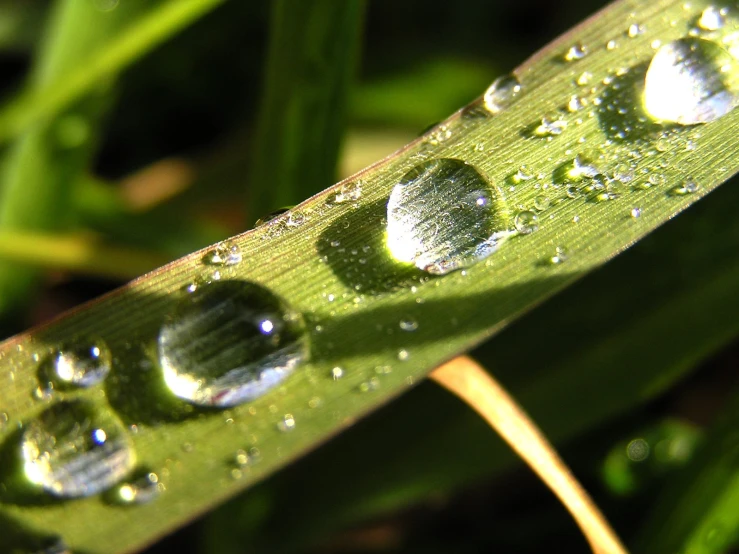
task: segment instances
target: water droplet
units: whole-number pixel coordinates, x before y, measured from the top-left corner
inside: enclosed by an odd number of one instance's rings
[[[627,35],[631,38],[633,38],[643,34],[645,32],[645,28],[642,24],[634,23],[629,26],[627,30]]]
[[[2,432],[5,428],[7,425],[9,421],[9,415],[5,412],[0,412],[0,432]]]
[[[239,245],[229,242],[223,242],[217,245],[204,256],[203,262],[209,265],[224,266],[231,266],[238,265],[242,260],[242,255]]]
[[[550,264],[555,265],[559,265],[563,263],[569,259],[569,254],[566,248],[562,246],[557,246],[553,255],[549,259]]]
[[[548,196],[544,195],[537,195],[534,199],[534,208],[538,211],[543,211],[547,209],[551,206],[551,200]]]
[[[410,317],[407,317],[399,321],[399,326],[402,331],[412,332],[418,329],[419,324],[416,320]]]
[[[716,43],[699,38],[689,37],[673,41],[662,46],[655,54],[646,73],[644,96],[644,106],[647,113],[657,120],[685,125],[690,125],[710,122],[730,112],[737,103],[739,88],[739,67],[731,55]]]
[[[576,95],[572,95],[567,105],[567,110],[570,112],[575,112],[580,110],[584,107],[586,103],[585,99],[582,98]]]
[[[638,207],[635,207],[630,210],[630,216],[635,219],[640,218],[642,214],[642,209]]]
[[[483,98],[485,108],[490,112],[494,114],[501,112],[512,103],[521,90],[521,84],[513,74],[498,77],[485,92]]]
[[[591,72],[585,71],[579,76],[576,80],[577,85],[581,86],[585,86],[589,84],[591,81],[593,76]]]
[[[550,136],[558,136],[564,131],[567,125],[567,122],[561,119],[549,119],[545,117],[541,119],[541,124],[534,129],[534,134],[541,137]]]
[[[610,51],[616,49],[618,46],[618,44],[616,40],[612,39],[606,43],[606,49]]]
[[[103,381],[107,376],[111,368],[112,359],[110,351],[104,341],[98,339],[94,340],[82,338],[78,338],[69,344],[63,346],[51,355],[50,359],[53,379],[59,383],[83,387],[90,387]]]
[[[296,422],[292,414],[285,414],[282,419],[277,425],[278,429],[282,432],[288,432],[294,430],[296,426]]]
[[[262,286],[242,280],[223,280],[201,287],[181,299],[174,312],[161,328],[158,341],[159,359],[166,384],[176,396],[197,405],[225,407],[237,405],[254,399],[264,394],[287,377],[297,365],[308,356],[302,317],[283,300]]]
[[[510,234],[506,229],[506,210],[497,192],[473,166],[456,159],[443,158],[420,164],[405,175],[392,191],[387,206],[387,246],[392,256],[398,261],[413,263],[419,268],[433,274],[440,275],[469,266],[485,258],[497,250],[502,240]]]
[[[527,210],[518,213],[514,220],[514,225],[519,234],[525,235],[530,234],[538,230],[539,226],[538,221],[538,216],[532,211]]]
[[[697,183],[692,179],[688,179],[682,184],[670,190],[669,194],[676,196],[682,196],[692,194],[698,191],[699,187]]]
[[[587,55],[588,51],[588,47],[581,43],[577,43],[572,45],[564,55],[564,59],[569,62],[579,60],[583,58]]]
[[[699,28],[705,31],[715,31],[722,28],[725,23],[724,17],[725,11],[711,5],[704,9],[697,22]]]
[[[331,377],[335,380],[341,379],[344,375],[344,371],[343,368],[337,366],[337,367],[332,368],[331,373]]]
[[[36,419],[28,423],[22,435],[21,450],[24,462],[24,473],[29,480],[55,496],[66,497],[82,497],[96,494],[109,488],[121,480],[133,467],[135,456],[122,424],[109,412],[82,400],[60,402],[43,411]]]
[[[284,207],[271,212],[259,219],[255,223],[255,228],[262,226],[269,222],[274,220],[280,216],[288,212],[293,207]]]
[[[150,502],[157,498],[163,488],[156,473],[150,472],[145,472],[119,485],[115,489],[115,500],[119,503],[128,505],[145,504]]]
[[[302,225],[306,220],[305,215],[299,212],[290,213],[285,221],[285,226],[293,228],[298,227]]]
[[[522,182],[533,179],[533,174],[527,166],[523,165],[516,171],[516,173],[511,176],[511,179],[514,183],[519,184]]]
[[[356,182],[347,183],[340,186],[333,199],[333,203],[339,204],[353,202],[357,200],[361,197],[362,187],[361,181],[354,181]]]
[[[409,359],[410,355],[408,351],[404,349],[402,349],[398,351],[397,356],[398,360],[401,361],[405,361]]]
[[[119,4],[119,0],[94,0],[94,4],[96,8],[100,11],[104,12],[108,12],[114,10]]]

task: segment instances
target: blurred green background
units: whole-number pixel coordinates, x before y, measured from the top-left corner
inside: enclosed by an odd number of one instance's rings
[[[10,335],[106,292],[150,268],[244,230],[267,212],[299,201],[388,154],[481,94],[491,81],[605,4],[596,1],[370,0],[345,16],[356,28],[326,16],[301,36],[300,0],[276,2],[230,0],[222,4],[54,116],[37,120],[23,135],[3,144],[0,225],[0,296],[5,334]],[[151,547],[148,552],[212,552],[369,553],[586,552],[584,541],[566,511],[531,473],[513,460],[485,469],[486,452],[502,448],[497,438],[455,399],[427,383],[235,501]],[[648,404],[635,399],[629,412],[573,427],[556,445],[626,541],[633,544],[662,490],[688,466],[736,383],[737,346],[726,337],[669,364],[690,366],[689,376]],[[622,307],[619,298],[602,304],[596,313],[568,301],[599,300],[581,291],[598,290],[635,273],[654,252],[665,253],[666,265],[646,270],[639,278],[659,284],[674,262],[686,228],[700,226],[731,200],[723,189],[684,216],[692,222],[667,225],[626,261],[617,260],[579,286],[581,292],[558,297],[543,307],[546,325],[539,324],[540,309],[473,354],[491,369],[501,366],[503,383],[514,386],[545,370],[545,356],[515,350],[534,329],[542,352],[553,353],[553,365],[573,363],[560,353],[571,350],[575,360],[583,337],[572,335],[558,317],[604,327]],[[165,2],[78,0],[107,15],[131,9],[96,36],[82,18],[54,26],[52,1],[6,0],[0,4],[0,95],[9,103],[20,92],[76,69],[74,46],[54,51],[53,29],[63,27],[86,49],[102,44],[132,17]],[[334,132],[313,122],[292,135],[288,95],[319,95],[310,88],[332,71],[319,66],[291,69],[290,48],[270,59],[270,35],[276,32],[275,16],[284,18],[280,45],[318,40],[318,59],[340,59],[355,44],[358,56],[347,55],[339,76],[352,84],[331,101]],[[271,147],[287,137],[298,137],[285,151]],[[322,151],[326,157],[314,167],[300,158],[315,159]],[[76,258],[73,253],[84,245],[93,253]],[[18,197],[47,209],[24,208]],[[471,471],[464,457],[481,456]],[[651,354],[634,350],[634,363]],[[56,235],[68,242],[43,242]],[[340,27],[348,34],[332,40]],[[329,145],[332,132],[342,141]],[[377,482],[388,484],[375,495]],[[264,84],[272,70],[272,88]],[[720,531],[735,537],[735,528]],[[690,272],[680,279],[690,285]]]

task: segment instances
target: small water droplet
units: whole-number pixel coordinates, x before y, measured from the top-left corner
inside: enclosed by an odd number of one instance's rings
[[[288,227],[293,228],[301,226],[306,220],[305,215],[300,212],[294,212],[290,213],[285,221],[285,225]]]
[[[53,353],[50,360],[53,373],[52,378],[59,383],[83,387],[90,387],[103,381],[107,376],[111,368],[112,358],[110,351],[105,343],[100,339],[77,338],[69,344],[63,346]]]
[[[514,219],[514,225],[519,234],[525,235],[530,234],[538,230],[539,226],[538,221],[538,216],[533,211],[525,210],[526,211],[519,212]]]
[[[498,77],[485,92],[483,98],[485,108],[491,113],[495,114],[501,112],[512,103],[521,90],[521,84],[513,74]]]
[[[255,228],[262,226],[269,222],[274,220],[280,216],[288,212],[293,207],[284,207],[271,212],[259,219],[255,223]]]
[[[583,58],[588,54],[588,50],[587,46],[580,43],[576,43],[570,47],[567,51],[564,56],[565,61],[569,62],[579,60]]]
[[[226,241],[217,245],[203,257],[203,262],[209,265],[224,266],[231,266],[238,265],[242,260],[242,255],[239,245]]]
[[[642,24],[634,23],[629,26],[627,30],[627,35],[631,38],[633,38],[641,35],[645,32],[645,28]]]
[[[362,181],[355,181],[353,182],[347,183],[340,186],[338,191],[334,194],[333,202],[337,204],[347,203],[356,201],[361,197],[362,189]]]
[[[724,18],[725,12],[715,6],[711,5],[704,9],[697,22],[697,26],[704,31],[715,31],[722,28],[724,26],[725,22]]]
[[[644,107],[648,114],[657,120],[685,125],[691,125],[713,121],[730,112],[737,103],[739,91],[739,67],[731,55],[719,45],[711,41],[692,37],[675,40],[662,46],[655,54],[646,73],[644,93]]]
[[[332,368],[331,373],[333,380],[337,380],[342,378],[344,376],[344,372],[343,368],[337,366],[337,367]]]
[[[293,431],[296,426],[296,422],[292,414],[289,413],[284,415],[282,420],[278,422],[277,426],[278,430],[282,432],[286,432]]]
[[[638,207],[635,207],[630,210],[630,216],[635,219],[640,218],[642,214],[642,209]]]
[[[410,317],[407,317],[400,320],[399,325],[400,329],[404,331],[411,332],[417,330],[419,325],[416,320]]]
[[[115,489],[115,497],[118,503],[129,505],[147,504],[157,498],[163,488],[156,473],[150,472],[141,472],[136,476],[119,485]]]
[[[586,100],[576,95],[572,95],[567,104],[567,110],[570,112],[575,112],[581,110],[586,104]]]
[[[174,312],[160,329],[158,344],[159,359],[166,384],[176,396],[197,405],[224,407],[237,405],[254,399],[264,394],[286,378],[307,356],[307,345],[302,317],[283,300],[262,286],[242,280],[223,280],[201,287],[181,299]]]
[[[110,413],[85,401],[75,400],[60,402],[43,411],[38,417],[27,424],[22,435],[21,450],[24,462],[24,473],[29,480],[55,496],[64,497],[82,497],[96,494],[109,488],[121,480],[132,469],[135,459],[134,452],[121,423]]]
[[[564,246],[557,246],[553,255],[549,258],[549,262],[553,265],[559,265],[563,263],[569,259],[569,254],[567,250]]]
[[[593,77],[592,73],[586,71],[581,74],[580,75],[576,80],[577,85],[581,86],[585,86],[589,84],[591,81]]]
[[[567,128],[567,121],[560,119],[551,119],[544,117],[539,125],[534,130],[534,134],[541,137],[552,136],[558,136]]]
[[[687,179],[684,183],[671,189],[669,194],[676,196],[682,196],[692,194],[698,191],[699,187],[697,183],[692,179]]]
[[[526,166],[522,164],[516,172],[516,173],[511,176],[511,179],[514,183],[519,184],[522,182],[530,180],[533,178],[533,174],[530,169]]]
[[[498,193],[474,167],[460,160],[443,158],[420,164],[406,174],[393,189],[387,205],[387,246],[391,254],[396,260],[415,264],[418,268],[433,274],[442,275],[471,265],[495,252],[501,243],[509,234],[506,230],[506,211]]]
[[[551,205],[551,200],[548,196],[544,195],[537,195],[534,199],[534,208],[538,211],[544,211],[548,209]]]
[[[405,361],[409,359],[410,355],[408,351],[404,349],[402,349],[398,351],[397,356],[398,360],[401,361]]]
[[[616,40],[612,39],[606,43],[606,49],[610,51],[616,49],[618,46],[618,44]]]

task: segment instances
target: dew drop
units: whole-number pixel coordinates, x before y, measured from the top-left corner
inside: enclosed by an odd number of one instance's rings
[[[506,210],[499,194],[473,166],[457,159],[443,158],[420,164],[407,173],[392,191],[387,206],[387,246],[391,254],[396,260],[415,264],[418,268],[433,274],[442,275],[471,265],[485,258],[497,250],[501,242],[510,234],[506,229]]]
[[[356,201],[361,197],[362,189],[362,184],[360,180],[353,182],[341,185],[333,198],[333,202],[337,204],[349,203]]]
[[[683,196],[687,195],[692,194],[698,191],[699,187],[697,183],[692,179],[688,179],[682,184],[678,186],[671,189],[669,194],[675,196]]]
[[[537,231],[539,227],[538,220],[538,216],[532,211],[527,210],[518,213],[515,217],[514,221],[514,225],[518,233],[523,235],[527,235]]]
[[[126,505],[132,505],[145,504],[150,502],[157,498],[163,488],[156,473],[148,472],[139,474],[139,475],[119,485],[115,488],[115,499],[118,503]]]
[[[570,112],[575,112],[581,110],[585,105],[585,99],[582,98],[576,95],[572,95],[567,104],[567,110]]]
[[[534,130],[535,135],[543,137],[560,135],[566,128],[567,122],[561,119],[551,119],[544,117],[539,125]]]
[[[570,47],[564,56],[565,61],[569,62],[579,60],[583,58],[587,55],[588,51],[588,47],[580,43],[576,43]]]
[[[274,220],[280,216],[288,212],[293,207],[284,207],[271,212],[263,217],[258,219],[255,223],[255,228],[262,226],[269,222]]]
[[[629,442],[626,449],[627,456],[631,461],[638,462],[643,462],[649,457],[650,451],[650,446],[648,442],[642,438],[638,438]]]
[[[581,86],[585,86],[589,84],[591,81],[593,76],[592,73],[585,71],[579,76],[576,80],[577,85]]]
[[[83,387],[90,387],[103,381],[107,376],[111,368],[112,358],[111,353],[105,342],[100,339],[95,340],[79,338],[68,345],[63,346],[53,353],[50,360],[53,373],[52,378],[61,384]]]
[[[21,450],[24,463],[24,473],[29,480],[53,495],[61,497],[82,497],[94,495],[111,487],[121,480],[132,469],[135,459],[135,454],[122,425],[113,415],[84,400],[61,401],[43,411],[37,418],[28,423],[22,435]]]
[[[338,380],[340,379],[344,376],[344,372],[343,368],[337,366],[337,367],[332,368],[331,372],[331,376],[334,380]]]
[[[635,219],[637,219],[641,217],[642,213],[642,209],[638,207],[635,207],[630,210],[630,216]]]
[[[559,265],[563,263],[569,259],[569,254],[566,248],[562,246],[557,246],[554,253],[549,260],[550,264],[555,265]]]
[[[530,169],[526,166],[522,164],[516,172],[516,173],[511,176],[511,179],[514,183],[519,184],[525,181],[531,180],[533,178],[533,174]]]
[[[412,332],[418,329],[419,324],[414,318],[407,317],[400,320],[399,325],[400,329],[407,332]]]
[[[296,426],[296,422],[292,414],[285,414],[282,420],[277,424],[278,430],[282,432],[286,432],[293,431]]]
[[[548,209],[551,205],[551,200],[548,196],[544,195],[537,195],[534,199],[534,208],[538,211],[544,211]]]
[[[490,113],[497,114],[512,104],[515,98],[521,91],[521,84],[513,74],[509,74],[497,78],[488,88],[484,94],[483,98],[484,106]]]
[[[410,355],[408,351],[404,349],[402,349],[398,351],[397,356],[398,360],[401,361],[406,361],[409,359]]]
[[[307,344],[302,316],[290,308],[286,302],[262,286],[242,280],[222,280],[200,288],[182,298],[174,311],[160,329],[158,344],[158,355],[166,384],[176,396],[197,405],[224,407],[234,406],[254,399],[264,394],[287,377],[307,356]]]
[[[705,31],[715,31],[721,29],[725,23],[723,11],[712,5],[704,9],[697,22],[699,28]]]
[[[627,30],[627,35],[631,38],[633,38],[641,35],[645,32],[645,28],[642,24],[634,23],[629,26]]]
[[[203,262],[209,265],[224,266],[231,266],[238,265],[242,260],[242,254],[238,245],[230,242],[223,242],[217,245],[204,256]]]
[[[698,38],[689,37],[676,40],[662,46],[655,54],[646,73],[644,93],[644,107],[648,114],[656,120],[684,125],[690,125],[711,122],[730,112],[737,103],[739,91],[739,68],[735,59],[725,50],[714,42]]]

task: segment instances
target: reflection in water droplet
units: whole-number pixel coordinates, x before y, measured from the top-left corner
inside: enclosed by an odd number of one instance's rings
[[[233,243],[226,241],[217,245],[203,257],[203,262],[209,265],[224,266],[231,266],[238,265],[242,260],[242,254],[239,246]]]
[[[103,381],[110,371],[112,356],[106,344],[100,339],[94,340],[79,338],[72,343],[64,346],[52,354],[51,361],[53,372],[53,378],[60,383],[73,385],[81,387],[90,387]]]
[[[252,400],[262,395],[287,377],[294,368],[308,356],[302,317],[277,296],[260,285],[240,280],[222,280],[199,288],[181,300],[174,312],[161,328],[158,343],[159,358],[166,384],[175,395],[191,403],[206,406],[228,407]]]
[[[137,476],[130,480],[117,486],[115,492],[115,498],[118,503],[129,505],[149,503],[157,497],[163,488],[156,473],[151,472],[147,472]]]
[[[646,73],[644,93],[644,107],[648,114],[657,120],[685,125],[690,125],[710,122],[730,112],[737,103],[739,91],[739,68],[736,61],[729,53],[716,43],[698,38],[690,37],[673,41],[661,47],[654,56]]]
[[[588,51],[587,47],[580,43],[578,43],[571,46],[565,54],[564,59],[569,62],[582,59],[587,55]]]
[[[121,480],[133,467],[135,455],[121,423],[111,414],[85,401],[76,400],[59,402],[41,413],[38,417],[27,424],[22,436],[21,447],[25,474],[28,479],[53,495],[63,497],[80,497],[94,495],[109,488]]]
[[[501,112],[512,103],[521,90],[521,84],[513,74],[509,74],[500,77],[495,80],[486,91],[483,98],[484,105],[488,111],[494,114]]]
[[[530,234],[538,230],[539,227],[538,222],[538,216],[532,211],[527,210],[518,213],[514,220],[515,227],[519,234],[525,235]]]
[[[497,192],[474,167],[460,160],[444,158],[423,163],[408,172],[392,191],[387,206],[387,246],[392,256],[398,261],[414,263],[417,267],[430,273],[440,275],[469,266],[495,252],[504,238],[511,234],[506,229],[507,218],[504,205]]]

